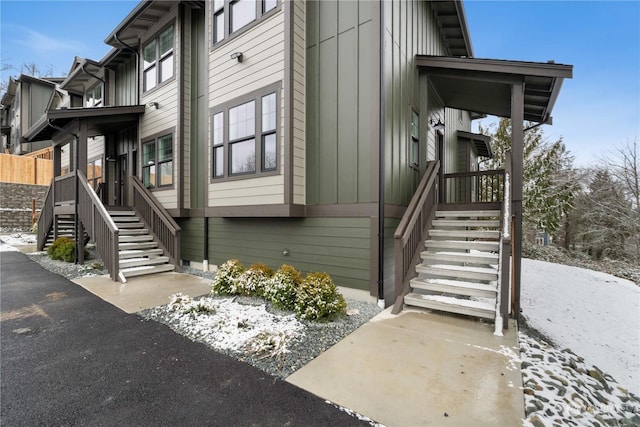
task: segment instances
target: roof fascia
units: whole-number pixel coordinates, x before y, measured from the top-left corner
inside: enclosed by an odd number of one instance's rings
[[[462,0],[455,0],[455,6],[463,36],[466,47],[468,57],[473,57],[473,48],[468,26],[466,19],[466,14],[464,8]]]
[[[524,76],[553,77],[558,78],[572,78],[573,70],[573,66],[561,64],[504,60],[488,59],[465,58],[425,55],[416,55],[416,65],[424,67],[442,68],[450,70],[459,70],[475,72],[481,71],[492,73],[512,74]]]

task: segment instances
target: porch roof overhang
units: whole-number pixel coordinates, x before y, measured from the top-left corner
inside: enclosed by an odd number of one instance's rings
[[[97,79],[96,75],[100,73],[102,69],[101,65],[98,63],[89,59],[81,58],[76,58],[68,76],[61,85],[61,89],[80,95],[83,95],[85,90],[85,85],[89,82]]]
[[[73,120],[86,121],[91,134],[95,135],[100,134],[106,134],[137,123],[140,115],[145,112],[146,105],[135,105],[133,106],[92,107],[90,108],[68,108],[49,111],[23,135],[23,139],[29,142],[43,140],[48,140],[53,138],[54,133],[58,132],[53,126],[60,128],[66,128]]]
[[[120,49],[129,48],[134,48],[139,45],[141,36],[148,32],[151,27],[161,20],[161,18],[180,2],[176,0],[148,0],[146,1],[141,1],[117,27],[109,34],[105,40],[106,44]],[[200,8],[204,9],[206,3],[202,0],[190,0],[181,2],[192,8]]]
[[[491,137],[486,135],[474,133],[458,130],[457,135],[459,139],[467,139],[472,143],[476,150],[477,155],[481,157],[489,158],[493,158],[493,154],[490,142],[491,142]]]
[[[511,117],[511,88],[513,84],[524,84],[524,120],[541,123],[550,123],[552,111],[561,88],[564,79],[572,77],[573,67],[569,65],[533,62],[421,55],[416,55],[416,63],[420,70],[426,73],[447,107],[503,117]]]

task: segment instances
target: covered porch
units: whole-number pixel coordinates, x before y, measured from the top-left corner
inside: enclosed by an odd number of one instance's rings
[[[522,239],[522,205],[524,122],[529,121],[541,124],[552,124],[551,114],[564,79],[572,77],[572,66],[558,64],[471,58],[416,55],[415,60],[423,82],[436,93],[443,107],[472,112],[477,115],[488,115],[510,118],[512,122],[512,147],[503,169],[494,171],[469,170],[453,173],[445,173],[441,159],[429,165],[395,233],[396,312],[400,311],[407,295],[412,289],[411,282],[418,274],[426,270],[416,266],[425,255],[423,251],[426,239],[438,233],[431,231],[437,211],[441,223],[447,223],[449,217],[456,218],[455,212],[447,215],[446,211],[464,211],[467,218],[462,228],[482,227],[480,220],[500,221],[495,233],[500,242],[492,252],[500,252],[495,262],[499,267],[495,319],[506,327],[508,316],[519,318]],[[484,156],[490,156],[490,146],[484,136],[458,131],[457,138],[466,138],[473,147]],[[478,230],[459,234],[466,241],[489,234]],[[471,295],[480,293],[479,286],[473,281]],[[466,270],[483,270],[478,267]]]

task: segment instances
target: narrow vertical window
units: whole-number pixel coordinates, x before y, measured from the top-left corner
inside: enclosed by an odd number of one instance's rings
[[[223,40],[225,35],[224,26],[224,0],[214,0],[213,7],[213,42],[217,43]]]
[[[277,166],[276,159],[277,146],[276,135],[276,93],[272,93],[262,97],[262,148],[262,170],[275,170]]]
[[[156,140],[144,143],[142,147],[143,151],[142,162],[142,180],[144,185],[148,188],[154,188],[156,180],[156,171],[155,148],[155,141]]]
[[[161,33],[158,39],[159,65],[160,63],[159,70],[160,70],[159,81],[161,83],[172,77],[174,73],[173,58],[174,32],[173,26],[171,26]]]
[[[417,112],[412,109],[411,130],[411,163],[414,167],[419,165],[419,116]]]
[[[166,135],[158,138],[158,151],[157,155],[158,163],[158,186],[165,186],[173,184],[173,154],[172,156],[173,142],[172,135]]]
[[[262,0],[262,4],[263,8],[262,10],[263,14],[273,9],[277,6],[277,0]]]
[[[212,125],[213,157],[213,177],[220,177],[224,176],[224,134],[223,130],[224,122],[224,113],[220,112],[213,116]]]

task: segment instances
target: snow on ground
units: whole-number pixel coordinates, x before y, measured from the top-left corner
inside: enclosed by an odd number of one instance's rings
[[[594,365],[612,376],[621,385],[636,395],[640,395],[640,287],[630,281],[618,278],[605,273],[541,261],[522,259],[522,272],[521,304],[524,316],[530,326],[549,338],[561,349],[568,348],[585,359],[585,364]]]
[[[18,246],[35,245],[37,242],[37,235],[30,233],[10,233],[12,234],[0,235],[0,241],[6,245],[2,246]]]

